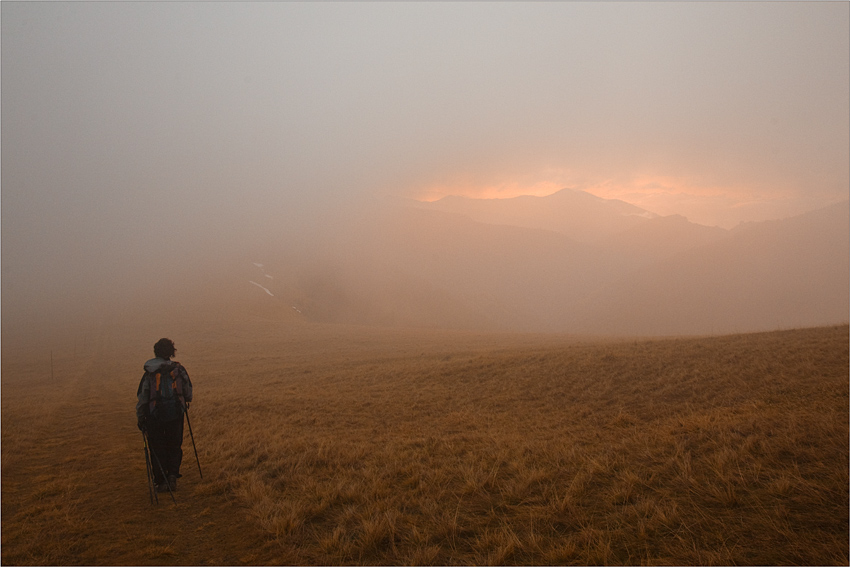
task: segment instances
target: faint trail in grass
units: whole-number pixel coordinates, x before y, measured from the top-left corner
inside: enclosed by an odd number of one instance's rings
[[[280,546],[271,543],[260,529],[245,518],[243,510],[219,487],[198,479],[197,470],[187,466],[177,494],[178,506],[173,505],[167,495],[160,495],[160,505],[152,507],[149,502],[141,434],[136,429],[133,408],[133,387],[127,388],[129,381],[107,380],[114,370],[100,352],[63,374],[62,382],[31,385],[4,382],[3,435],[3,564],[216,564],[254,564],[260,551],[267,557]],[[38,397],[41,403],[18,412],[21,398]],[[28,430],[24,445],[13,440],[18,427]],[[14,428],[6,424],[16,420]]]

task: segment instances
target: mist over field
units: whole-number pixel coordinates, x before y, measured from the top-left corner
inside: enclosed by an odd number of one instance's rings
[[[11,565],[543,565],[845,565],[849,562],[848,320],[850,316],[850,2],[0,2],[0,247],[2,519],[1,563]],[[145,362],[159,338],[170,337],[194,388],[178,473],[158,499],[152,476],[159,452],[134,409]]]
[[[314,322],[483,330],[616,334],[706,334],[840,323],[847,320],[848,116],[848,7],[845,3],[683,4],[332,4],[4,3],[2,7],[2,306],[4,343],[45,341],[52,335],[164,317],[287,317]]]
[[[604,200],[582,192],[566,189],[550,196],[494,200],[389,201],[361,203],[347,211],[329,211],[329,219],[296,228],[290,225],[261,246],[224,248],[180,260],[181,251],[166,250],[169,259],[130,271],[132,278],[110,281],[114,288],[62,289],[66,304],[52,297],[36,307],[10,304],[4,315],[6,339],[50,337],[121,323],[171,317],[194,321],[260,318],[295,324],[311,322],[462,330],[627,335],[722,334],[838,324],[848,321],[850,219],[846,202],[783,220],[749,223],[730,230],[696,224],[679,215],[662,217],[617,201]]]

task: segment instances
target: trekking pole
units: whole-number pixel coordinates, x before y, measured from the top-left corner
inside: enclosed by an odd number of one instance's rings
[[[153,476],[153,472],[148,449],[147,437],[144,431],[142,432],[144,443],[144,450],[146,465],[150,501],[152,506],[156,500],[156,504],[158,504],[158,497],[154,485]]]
[[[196,457],[196,461],[198,466],[200,478],[202,479],[203,477],[200,464],[196,447],[193,434],[190,420],[188,414],[188,403],[185,409],[184,414],[186,418],[190,433],[190,435],[193,445],[194,452]]]
[[[169,483],[163,467],[155,451],[151,447],[151,454],[153,455],[154,459],[158,465],[165,483],[168,488],[168,490],[175,505],[177,504],[176,499]]]

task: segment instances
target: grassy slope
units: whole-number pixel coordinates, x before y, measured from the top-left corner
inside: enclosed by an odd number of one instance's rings
[[[206,478],[199,480],[187,436],[179,506],[149,507],[141,442],[132,417],[133,396],[151,340],[115,331],[97,341],[88,358],[66,354],[54,381],[33,356],[4,353],[2,405],[2,563],[322,563],[485,563],[848,564],[848,327],[840,327],[712,338],[585,343],[558,337],[503,336],[282,325],[267,322],[172,336],[199,392],[192,416]]]

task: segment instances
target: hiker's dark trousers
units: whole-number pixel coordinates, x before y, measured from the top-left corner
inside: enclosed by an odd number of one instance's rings
[[[150,448],[153,454],[154,481],[158,484],[166,481],[162,476],[162,471],[157,461],[162,465],[166,475],[173,475],[180,478],[179,470],[182,460],[183,420],[182,415],[179,419],[163,422],[152,420],[147,421],[147,429]]]

